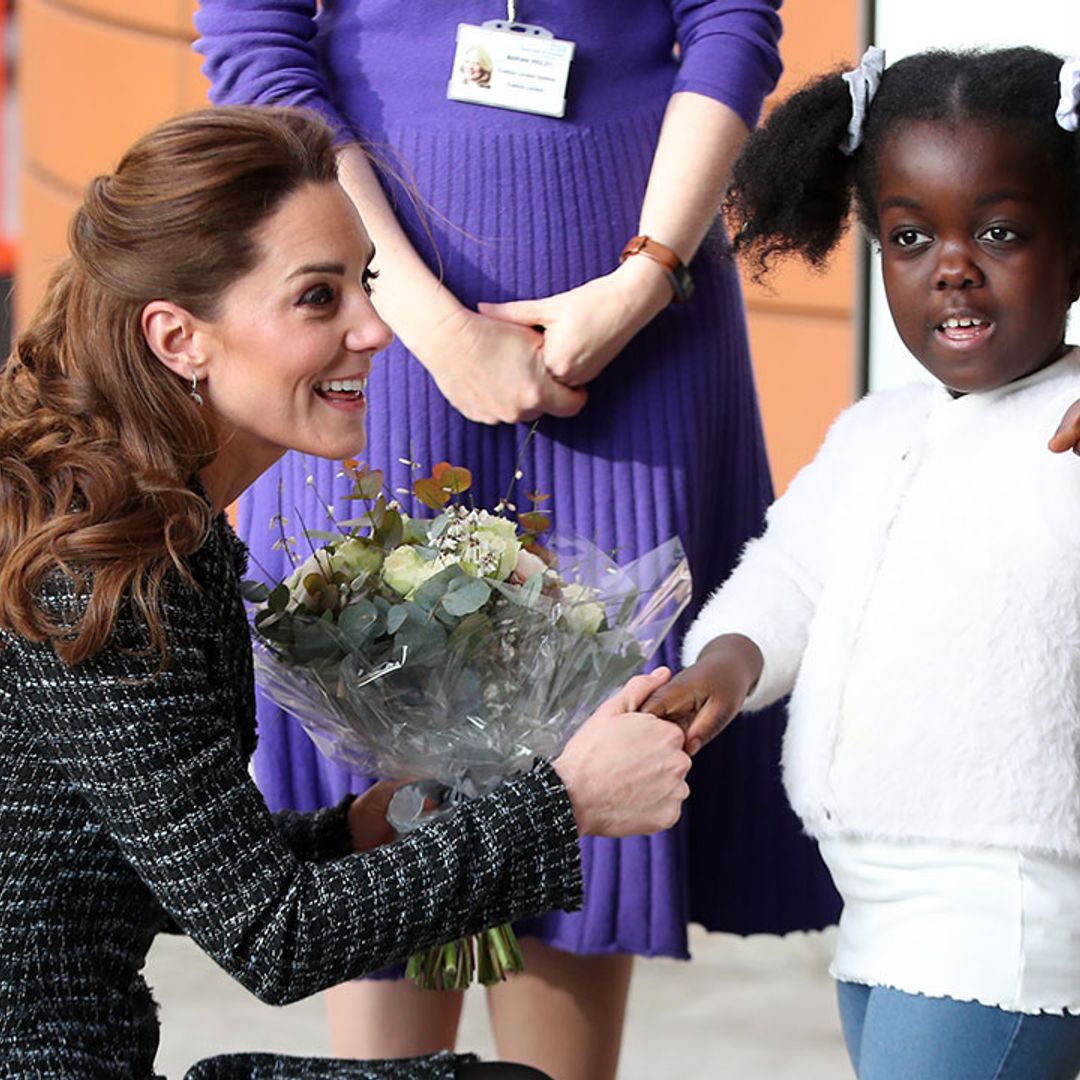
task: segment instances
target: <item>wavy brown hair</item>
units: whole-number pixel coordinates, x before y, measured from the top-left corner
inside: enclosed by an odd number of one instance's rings
[[[142,309],[152,300],[170,300],[202,319],[214,320],[227,287],[254,268],[260,256],[257,231],[288,196],[307,183],[333,182],[337,174],[332,131],[315,115],[296,109],[232,107],[195,112],[167,121],[136,142],[112,174],[95,178],[69,228],[70,255],[58,268],[34,317],[0,372],[0,628],[33,641],[51,641],[60,659],[74,665],[96,654],[107,642],[120,608],[129,598],[148,630],[148,646],[165,660],[167,645],[160,607],[165,576],[205,543],[212,511],[191,485],[196,475],[215,456],[216,436],[211,411],[192,400],[187,382],[169,371],[150,351],[141,328]],[[37,599],[43,580],[58,570],[73,578],[82,601],[75,624],[57,624]]]

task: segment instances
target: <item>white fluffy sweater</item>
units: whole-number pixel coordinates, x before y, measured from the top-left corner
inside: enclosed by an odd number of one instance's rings
[[[1080,857],[1080,457],[1050,454],[1045,443],[1067,405],[1080,396],[1080,350],[1074,349],[1051,367],[996,391],[953,399],[941,386],[918,385],[865,397],[836,420],[817,456],[769,511],[765,535],[749,543],[735,572],[704,606],[684,642],[684,663],[692,662],[712,637],[734,631],[755,640],[764,655],[764,673],[745,707],[753,711],[792,691],[782,763],[788,796],[810,834],[916,838],[1010,846]]]

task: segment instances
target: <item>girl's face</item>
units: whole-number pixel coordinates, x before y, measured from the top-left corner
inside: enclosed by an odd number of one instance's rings
[[[875,203],[879,222],[884,282],[890,310],[903,342],[924,367],[951,390],[961,393],[991,390],[1046,366],[1062,355],[1067,310],[1080,291],[1080,253],[1065,235],[1060,193],[1054,178],[1044,175],[1024,139],[986,126],[913,122],[900,126],[879,158]]]
[[[223,298],[218,319],[201,324],[199,337],[206,379],[199,387],[218,424],[222,443],[220,469],[253,479],[289,448],[327,458],[345,458],[357,454],[365,445],[365,386],[374,353],[386,347],[393,337],[372,306],[369,294],[372,244],[351,201],[337,183],[311,183],[291,195],[256,233],[262,257],[252,270],[229,287]]]

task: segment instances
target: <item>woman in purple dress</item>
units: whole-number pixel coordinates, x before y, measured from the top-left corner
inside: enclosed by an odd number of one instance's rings
[[[543,417],[521,463],[522,487],[549,493],[557,530],[585,535],[626,560],[678,532],[689,555],[698,603],[726,576],[744,541],[758,530],[771,492],[749,360],[740,287],[719,235],[707,237],[733,159],[778,76],[779,0],[639,0],[633,5],[577,0],[536,0],[518,13],[575,45],[562,119],[447,99],[458,22],[478,25],[504,14],[496,0],[462,0],[458,3],[324,0],[317,17],[315,0],[202,0],[196,22],[216,103],[295,103],[321,111],[340,131],[343,181],[374,237],[380,270],[375,303],[399,337],[370,383],[369,463],[385,470],[392,490],[411,488],[410,460],[429,466],[445,458],[473,469],[478,504],[496,504],[517,468],[528,419]],[[695,759],[692,797],[680,828],[659,836],[585,846],[586,908],[523,925],[528,972],[495,989],[490,1002],[500,1054],[540,1066],[563,1080],[613,1077],[633,955],[687,957],[686,923],[745,934],[819,927],[835,918],[836,898],[811,846],[802,836],[777,783],[782,710],[734,730]],[[334,1049],[341,1054],[400,1056],[453,1042],[461,995],[422,994],[401,981],[342,986],[330,1006]],[[322,806],[364,785],[325,762],[296,725],[263,703],[257,776],[273,808]],[[332,467],[287,458],[241,505],[240,525],[254,556],[272,575],[284,570],[269,522],[282,506],[294,530],[326,525],[317,496],[338,486]],[[670,304],[687,280],[663,261],[688,264],[696,289],[688,303]],[[618,261],[635,234],[662,245]],[[376,175],[359,143],[390,167]],[[674,638],[661,659],[676,656]]]

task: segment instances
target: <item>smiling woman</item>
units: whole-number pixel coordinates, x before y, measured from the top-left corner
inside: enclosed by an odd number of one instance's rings
[[[364,443],[364,382],[389,333],[369,303],[372,245],[353,207],[337,185],[331,131],[302,111],[237,108],[198,113],[169,121],[136,143],[112,175],[95,180],[71,226],[71,256],[57,272],[41,309],[0,372],[0,943],[0,1074],[151,1080],[158,1038],[156,1008],[141,973],[151,941],[163,929],[184,931],[224,969],[264,1001],[279,1005],[505,920],[581,903],[580,835],[622,836],[668,829],[679,816],[689,764],[678,728],[636,710],[668,672],[634,679],[585,723],[554,762],[541,762],[455,814],[391,844],[384,813],[393,787],[383,784],[320,813],[271,815],[247,771],[256,736],[250,636],[239,586],[247,555],[219,510],[288,447],[337,458],[357,452]],[[401,1062],[337,1062],[236,1054],[195,1065],[191,1079],[492,1080],[540,1076],[532,1071],[445,1053]]]
[[[142,309],[142,325],[149,346],[164,365],[183,378],[198,381],[222,438],[217,455],[201,474],[215,508],[227,506],[289,448],[337,461],[360,453],[365,445],[363,393],[374,353],[388,346],[392,335],[370,304],[373,248],[357,212],[336,181],[309,181],[282,201],[281,205],[253,234],[259,259],[251,271],[229,285],[211,319],[195,317],[174,302],[155,299]]]

